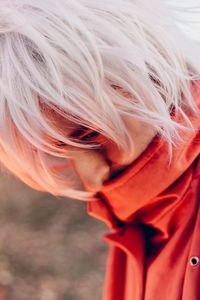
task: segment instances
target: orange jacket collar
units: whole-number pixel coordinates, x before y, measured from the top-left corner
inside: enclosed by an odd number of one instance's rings
[[[181,135],[184,141],[176,147],[173,148],[173,159],[169,165],[168,152],[168,147],[163,138],[156,137],[149,146],[138,159],[131,164],[123,173],[111,181],[105,184],[99,195],[99,201],[88,201],[88,213],[93,216],[105,222],[110,227],[118,227],[121,221],[130,221],[133,217],[136,214],[146,207],[155,203],[159,202],[162,197],[162,192],[182,175],[192,163],[199,154],[200,150],[200,136],[199,132],[200,124],[200,116],[191,116],[191,121],[196,129],[196,132],[182,132]],[[194,85],[192,86],[194,97],[199,105],[200,103],[200,90]],[[183,123],[182,117],[178,116],[174,116],[180,123]]]

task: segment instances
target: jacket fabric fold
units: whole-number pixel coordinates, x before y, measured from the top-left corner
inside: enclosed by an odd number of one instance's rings
[[[132,163],[129,167],[114,179],[104,184],[103,188],[99,194],[99,201],[88,201],[87,206],[88,214],[106,223],[110,231],[104,236],[104,240],[109,244],[109,254],[105,282],[103,300],[200,300],[200,294],[200,161],[200,116],[190,114],[190,119],[196,130],[181,133],[183,141],[173,148],[172,160],[169,164],[168,146],[164,139],[157,136],[137,160]],[[194,83],[191,88],[197,103],[200,107],[200,91]],[[180,123],[184,123],[182,116],[174,116]]]

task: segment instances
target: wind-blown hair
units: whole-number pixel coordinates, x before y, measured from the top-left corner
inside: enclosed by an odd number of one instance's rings
[[[70,158],[70,152],[65,151],[51,141],[58,140],[67,145],[80,148],[96,148],[93,144],[85,143],[66,136],[58,130],[45,114],[45,109],[50,109],[60,115],[62,120],[66,119],[97,131],[124,149],[131,149],[131,140],[121,117],[128,116],[139,119],[153,127],[169,143],[169,150],[179,139],[179,130],[184,128],[170,117],[172,110],[185,118],[185,130],[193,130],[186,111],[198,112],[191,91],[191,81],[199,85],[200,74],[199,43],[186,36],[177,25],[175,15],[167,1],[150,0],[103,0],[99,1],[89,0],[1,0],[0,7],[0,162],[9,170],[27,184],[36,189],[47,191],[58,196],[66,196],[78,199],[85,199],[91,194],[77,190],[72,174],[67,171],[68,167],[66,158]],[[63,164],[62,172],[52,167],[56,160]]]

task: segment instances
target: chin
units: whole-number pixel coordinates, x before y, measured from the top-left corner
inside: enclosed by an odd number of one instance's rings
[[[132,154],[132,156],[127,159],[128,158],[119,161],[117,162],[111,162],[111,169],[115,171],[121,170],[129,166],[135,159],[135,158]]]

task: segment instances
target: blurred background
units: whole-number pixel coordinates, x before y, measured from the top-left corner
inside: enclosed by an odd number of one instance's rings
[[[56,198],[48,194],[34,191],[30,189],[16,179],[5,174],[0,174],[0,300],[100,300],[102,296],[103,279],[105,270],[105,265],[107,253],[107,246],[102,240],[102,236],[107,230],[106,226],[87,215],[85,202],[60,198]]]
[[[100,222],[88,216],[86,212],[86,206],[84,202],[53,197],[49,194],[41,193],[32,190],[16,179],[5,174],[0,174],[0,300],[101,300],[104,275],[107,252],[107,246],[101,239],[107,228]],[[181,9],[178,14],[179,18],[184,22],[181,27],[185,33],[191,36],[196,40],[200,40],[200,0],[167,0]]]

